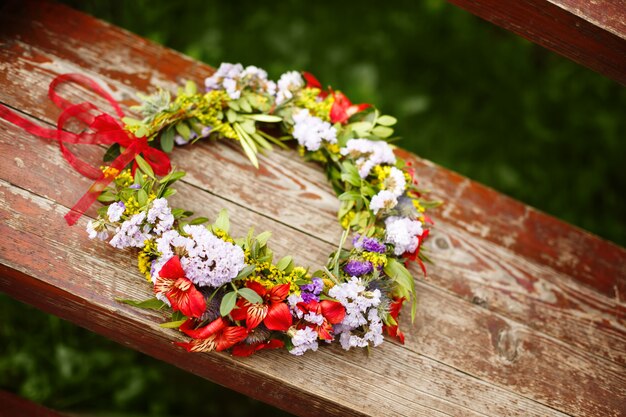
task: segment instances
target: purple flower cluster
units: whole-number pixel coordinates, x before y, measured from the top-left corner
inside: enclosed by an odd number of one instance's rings
[[[365,237],[361,237],[358,233],[353,239],[353,244],[354,248],[370,252],[385,253],[386,249],[385,245],[374,238]]]
[[[350,260],[343,268],[345,272],[349,275],[353,277],[359,277],[373,271],[373,266],[371,262],[367,261]]]
[[[311,301],[319,301],[319,295],[323,289],[323,282],[321,278],[313,277],[311,284],[305,284],[300,286],[301,291],[301,295],[303,302],[307,303]]]

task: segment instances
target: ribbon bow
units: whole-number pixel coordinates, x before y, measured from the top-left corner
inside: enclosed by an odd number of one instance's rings
[[[63,156],[73,168],[84,176],[96,181],[64,217],[69,225],[73,225],[97,199],[100,194],[116,176],[110,172],[119,172],[135,159],[140,154],[152,168],[155,174],[162,176],[167,174],[171,168],[169,157],[162,151],[149,146],[146,137],[140,138],[125,130],[123,124],[110,115],[99,110],[94,104],[87,102],[72,104],[57,94],[56,89],[59,85],[68,82],[73,82],[91,90],[109,102],[121,120],[125,115],[113,97],[92,79],[80,74],[64,74],[58,76],[50,83],[48,93],[50,99],[63,110],[58,118],[56,129],[50,129],[39,126],[10,110],[6,106],[0,105],[0,117],[12,123],[30,133],[45,139],[57,141]],[[66,147],[67,144],[112,145],[116,143],[124,150],[110,165],[110,170],[105,174],[97,167],[91,165],[79,158]],[[89,129],[79,134],[73,133],[63,130],[67,122],[74,117],[88,125]],[[93,116],[94,110],[100,114]]]

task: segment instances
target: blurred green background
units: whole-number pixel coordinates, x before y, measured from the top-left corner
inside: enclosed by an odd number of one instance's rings
[[[400,119],[396,130],[404,139],[401,145],[420,155],[619,244],[626,245],[626,116],[626,88],[439,0],[379,2],[367,1],[227,1],[64,1],[70,5],[215,66],[224,61],[264,67],[275,79],[284,71],[295,69],[312,71],[324,83],[343,90],[354,102],[369,102]],[[137,353],[0,295],[0,386],[57,409],[125,416],[276,415],[277,411]]]

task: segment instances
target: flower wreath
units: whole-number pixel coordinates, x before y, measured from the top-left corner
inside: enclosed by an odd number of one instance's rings
[[[102,88],[82,75],[70,74],[58,77],[50,86],[50,98],[63,109],[57,129],[42,129],[0,107],[0,116],[37,135],[58,141],[67,160],[81,173],[98,180],[66,217],[71,225],[96,199],[105,204],[86,227],[90,238],[107,239],[117,249],[137,248],[139,270],[153,286],[155,297],[144,301],[118,300],[137,307],[169,311],[171,318],[160,326],[178,329],[190,337],[190,341],[175,343],[189,351],[226,351],[238,356],[248,356],[259,350],[285,347],[294,356],[317,349],[320,341],[332,342],[337,337],[343,348],[378,346],[383,340],[383,332],[405,342],[397,322],[404,300],[412,300],[412,320],[416,311],[414,279],[403,264],[415,260],[425,273],[423,243],[429,232],[425,209],[438,203],[424,200],[411,166],[395,156],[389,141],[396,120],[367,104],[353,104],[342,92],[323,89],[319,81],[309,73],[286,72],[275,84],[261,68],[223,63],[205,82],[205,92],[198,92],[194,83],[188,81],[174,99],[163,89],[150,96],[139,95],[143,103],[133,108],[143,115],[142,121],[125,117],[117,104]],[[212,224],[184,209],[170,207],[168,198],[176,192],[172,185],[186,173],[172,170],[167,155],[177,145],[192,144],[202,138],[237,140],[253,165],[258,168],[257,155],[295,138],[301,156],[322,165],[341,203],[337,216],[344,230],[338,249],[330,255],[326,266],[312,273],[286,256],[276,262],[268,245],[270,232],[236,238],[229,234],[229,215],[223,209]],[[69,80],[89,87],[112,103],[124,126],[108,114],[88,115],[96,107],[87,103],[72,105],[55,94],[55,85]],[[63,143],[111,144],[104,158],[107,165],[98,173],[70,153]],[[83,120],[94,132],[77,135],[61,130],[65,121],[72,116]],[[351,248],[344,248],[349,232],[354,232]]]

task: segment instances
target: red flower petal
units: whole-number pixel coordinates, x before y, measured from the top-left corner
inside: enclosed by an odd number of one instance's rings
[[[196,289],[195,285],[189,280],[181,276],[174,284],[166,294],[166,296],[170,302],[173,310],[176,311],[180,311],[186,316],[199,318],[204,312],[206,308],[206,302],[202,293]]]
[[[253,290],[260,296],[263,298],[268,293],[267,289],[264,286],[257,282],[253,281],[250,281],[245,285],[249,288]]]
[[[291,313],[287,304],[280,302],[282,303],[272,303],[267,312],[267,316],[263,322],[267,328],[271,330],[282,331],[286,331],[292,324],[292,318]]]
[[[177,279],[181,277],[185,277],[186,275],[180,264],[180,260],[178,256],[174,256],[169,260],[165,263],[159,272],[159,276],[163,278],[172,279]]]
[[[265,349],[275,349],[284,347],[284,342],[278,339],[273,339],[266,342],[261,342],[253,344],[249,344],[241,343],[233,347],[232,352],[233,356],[246,357],[251,355],[257,351]]]
[[[264,304],[249,304],[247,308],[246,326],[248,330],[256,328],[266,317],[268,314],[269,307]]]
[[[371,106],[368,104],[363,104],[353,105],[349,99],[341,92],[334,92],[333,96],[335,100],[332,107],[331,106],[330,118],[333,123],[337,123],[338,122],[343,124],[347,122],[350,117],[359,112]]]
[[[222,351],[227,349],[233,346],[238,343],[242,342],[248,335],[248,331],[244,327],[238,326],[232,326],[224,329],[221,333],[216,336],[217,346],[215,349],[217,351]]]
[[[325,321],[322,325],[316,326],[315,329],[318,334],[319,338],[323,340],[332,340],[333,338],[332,333],[331,335],[332,330],[333,330],[331,325],[327,322]]]
[[[282,285],[277,285],[273,287],[269,290],[269,298],[272,303],[276,303],[281,302],[285,300],[289,294],[290,284],[280,284]]]
[[[336,301],[326,300],[322,300],[320,304],[322,314],[329,323],[333,324],[337,324],[341,322],[344,318],[346,313],[345,309],[342,304]]]
[[[227,322],[221,317],[220,317],[205,326],[197,329],[193,329],[194,320],[188,320],[179,327],[180,330],[187,335],[195,339],[205,339],[215,334],[223,329],[227,327]]]
[[[247,312],[249,304],[245,299],[240,298],[237,302],[235,308],[231,311],[230,316],[231,316],[233,320],[239,321],[244,320],[247,318]]]
[[[308,72],[304,71],[302,73],[303,78],[305,79],[307,83],[306,87],[309,88],[317,88],[321,90],[322,90],[322,85],[314,75]]]

